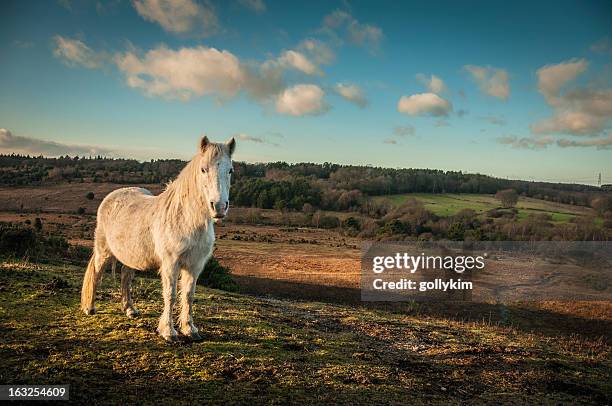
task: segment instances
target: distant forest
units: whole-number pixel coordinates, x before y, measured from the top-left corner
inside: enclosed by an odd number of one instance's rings
[[[608,193],[595,186],[502,179],[484,175],[429,169],[398,169],[364,166],[350,166],[327,163],[300,163],[292,164],[281,162],[251,164],[243,162],[234,162],[235,172],[232,188],[232,200],[237,206],[302,210],[305,204],[318,208],[333,210],[348,210],[362,208],[366,197],[406,193],[480,193],[493,194],[500,190],[513,189],[521,195],[557,202],[586,206],[596,197]],[[130,159],[116,159],[101,157],[62,157],[56,158],[34,157],[13,154],[0,156],[0,186],[19,186],[49,184],[65,182],[107,182],[121,184],[140,184],[165,183],[175,178],[187,162],[180,160],[154,160],[143,162]]]

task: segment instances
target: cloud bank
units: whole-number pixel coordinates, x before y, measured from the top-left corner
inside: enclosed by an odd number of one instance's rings
[[[67,155],[74,156],[104,155],[109,156],[115,154],[115,151],[104,147],[84,145],[74,145],[22,136],[17,136],[7,129],[0,128],[0,152],[5,153],[14,153],[37,156],[42,155],[53,157],[63,156]]]

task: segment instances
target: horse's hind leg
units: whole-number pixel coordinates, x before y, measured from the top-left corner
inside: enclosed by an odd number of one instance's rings
[[[81,296],[81,308],[87,315],[95,314],[95,297],[97,285],[100,282],[104,268],[111,258],[111,254],[106,246],[105,242],[96,238],[94,245],[94,251],[91,258],[90,258],[84,278]]]
[[[126,313],[127,316],[131,318],[136,317],[141,313],[138,310],[134,308],[133,304],[131,288],[131,284],[133,280],[135,274],[134,270],[124,265],[123,264],[121,271],[121,289],[122,303],[123,309]]]

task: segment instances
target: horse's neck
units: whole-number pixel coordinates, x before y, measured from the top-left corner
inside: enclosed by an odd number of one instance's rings
[[[202,189],[197,187],[196,182],[189,177],[194,175],[190,172],[189,168],[185,168],[179,175],[166,189],[160,196],[160,205],[157,209],[162,210],[166,221],[170,221],[182,228],[195,229],[208,228],[212,223],[206,200],[202,193]]]

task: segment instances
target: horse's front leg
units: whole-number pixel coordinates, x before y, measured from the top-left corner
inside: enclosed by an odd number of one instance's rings
[[[200,340],[202,339],[198,332],[198,328],[194,325],[192,316],[197,277],[199,275],[194,275],[190,269],[185,268],[181,270],[181,310],[179,323],[180,325],[180,332],[184,335],[191,338],[193,340]]]
[[[162,283],[164,307],[159,323],[157,331],[167,342],[172,342],[177,340],[177,333],[174,327],[172,317],[172,311],[176,298],[176,288],[178,271],[178,267],[176,263],[164,263],[160,269]]]

